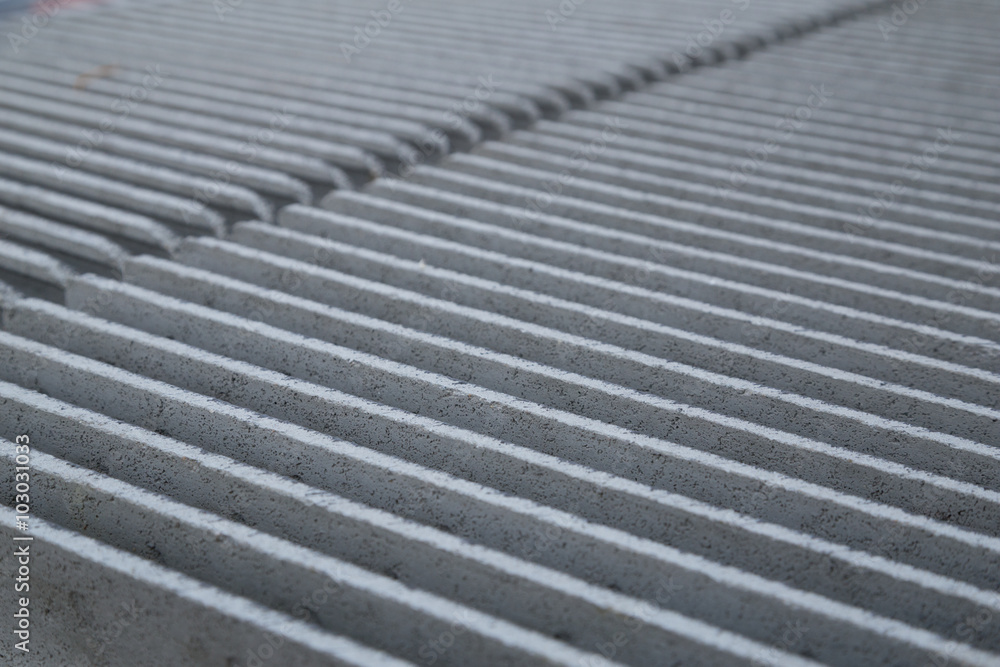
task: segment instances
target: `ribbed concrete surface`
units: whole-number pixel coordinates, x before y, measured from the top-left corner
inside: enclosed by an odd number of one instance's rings
[[[221,0],[66,8],[0,63],[0,433],[9,443],[0,458],[15,468],[14,436],[31,435],[32,654],[0,640],[4,664],[49,665],[1000,665],[1000,143],[995,2],[510,3],[293,3],[287,7]],[[7,506],[0,515],[4,537],[23,536]],[[353,30],[381,17],[384,24],[366,44]],[[95,127],[94,149],[78,150]],[[0,598],[12,610],[12,583]]]

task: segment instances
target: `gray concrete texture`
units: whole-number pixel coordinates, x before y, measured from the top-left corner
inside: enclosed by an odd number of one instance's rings
[[[0,21],[0,366],[0,479],[0,532],[10,545],[31,544],[30,653],[0,636],[0,662],[25,666],[514,665],[1000,665],[1000,72],[1000,4],[813,0],[479,2],[132,2],[79,7],[58,2],[0,14]],[[30,511],[23,531],[14,474],[20,434],[30,436]],[[16,610],[14,548],[1,550],[0,614]]]

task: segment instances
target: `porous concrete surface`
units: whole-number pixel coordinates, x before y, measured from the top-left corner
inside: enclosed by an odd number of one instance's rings
[[[265,667],[271,665],[1000,665],[1000,147],[995,0],[948,3],[813,0],[452,3],[196,2],[122,2],[43,15],[0,14],[11,50],[0,59],[0,431],[10,487],[0,491],[0,532],[10,545],[31,544],[31,653],[0,636],[0,660],[9,665]],[[15,437],[30,437],[30,509],[24,531],[17,519]],[[3,615],[21,606],[10,581],[0,597]],[[15,573],[18,555],[3,549],[0,568]]]

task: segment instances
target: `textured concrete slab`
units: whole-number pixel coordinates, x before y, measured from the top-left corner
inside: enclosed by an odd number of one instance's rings
[[[33,7],[0,16],[5,52],[0,59],[0,403],[0,461],[31,470],[0,511],[3,536],[32,542],[31,655],[0,641],[4,664],[365,665],[996,665],[1000,654],[1000,264],[1000,146],[994,0],[939,3],[841,0],[508,2],[286,2],[184,0]]]

